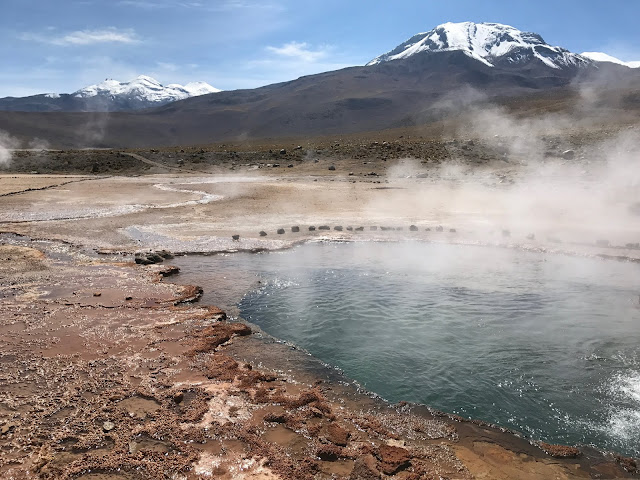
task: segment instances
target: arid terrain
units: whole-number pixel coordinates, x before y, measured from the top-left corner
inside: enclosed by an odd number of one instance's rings
[[[242,275],[221,277],[217,306],[198,304],[199,287],[172,284],[180,258],[169,261],[158,256],[281,249],[306,241],[415,241],[464,243],[639,262],[640,258],[640,197],[628,167],[638,156],[637,125],[630,123],[545,133],[525,123],[498,133],[445,136],[405,129],[367,135],[170,147],[140,150],[18,150],[0,172],[0,413],[0,477],[10,479],[232,479],[348,478],[449,479],[630,478],[639,474],[635,460],[585,447],[540,445],[498,428],[406,404],[389,405],[336,381],[329,371],[307,368],[299,354],[237,318],[236,303],[254,284]]]

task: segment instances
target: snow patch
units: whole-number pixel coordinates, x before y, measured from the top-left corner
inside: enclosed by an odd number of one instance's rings
[[[626,62],[621,60],[617,58],[602,52],[582,52],[581,55],[592,60],[599,62],[608,62],[626,66],[630,68],[640,68],[640,61],[636,61]]]

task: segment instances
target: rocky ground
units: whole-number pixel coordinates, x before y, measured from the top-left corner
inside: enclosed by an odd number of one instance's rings
[[[161,250],[209,253],[286,248],[304,241],[417,241],[466,243],[638,261],[640,253],[639,193],[627,183],[629,170],[615,169],[616,161],[637,154],[636,144],[624,145],[620,158],[610,142],[629,132],[603,129],[536,138],[535,145],[505,137],[444,139],[428,137],[404,130],[369,136],[229,144],[132,151],[17,151],[0,175],[0,232],[0,244],[0,474],[7,479],[40,478],[107,479],[284,478],[625,478],[638,474],[635,461],[582,448],[532,444],[508,432],[408,405],[387,405],[336,382],[327,371],[307,368],[297,354],[244,324],[226,321],[224,312],[215,307],[191,303],[201,294],[198,288],[174,285],[164,278],[177,271],[163,261]],[[252,285],[240,273],[224,280],[218,305],[233,310],[234,300]]]
[[[327,375],[291,368],[293,362],[284,345],[264,342],[245,324],[228,322],[220,309],[190,303],[198,296],[198,288],[172,285],[163,279],[177,270],[173,267],[122,262],[117,255],[97,260],[74,246],[51,242],[33,242],[21,237],[3,235],[1,247],[0,378],[3,386],[0,396],[0,470],[3,478],[81,479],[238,478],[257,479],[322,478],[628,478],[636,470],[633,460],[586,450],[542,444],[537,446],[490,426],[457,419],[406,404],[389,405],[330,381]]]

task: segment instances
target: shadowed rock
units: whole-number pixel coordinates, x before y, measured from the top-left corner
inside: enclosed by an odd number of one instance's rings
[[[234,235],[232,235],[232,240],[235,241],[239,241],[240,237],[240,235],[236,234]]]
[[[267,236],[267,233],[264,231],[260,231],[259,234],[262,237]]]
[[[299,226],[292,226],[291,229],[292,232],[296,233],[300,231],[300,230]]]
[[[360,226],[361,227],[357,227],[356,226],[355,231],[363,231],[364,229],[364,227]]]
[[[449,231],[451,233],[456,233],[456,229],[454,228],[450,228]]]
[[[318,227],[319,230],[329,230],[331,229],[330,226],[324,225]]]
[[[343,229],[343,227],[341,226],[335,226],[334,229],[336,231],[342,231]]]
[[[371,226],[370,229],[371,231],[375,231],[379,228],[376,226]]]
[[[411,225],[409,228],[410,231],[418,231],[418,227],[415,225]]]
[[[282,228],[281,228],[277,230],[277,234],[284,234],[285,232],[286,231]]]
[[[352,231],[353,229],[353,227],[351,226],[347,226],[346,229],[348,231]]]
[[[164,250],[163,251],[157,252],[152,251],[146,252],[136,252],[134,256],[134,260],[136,264],[147,265],[164,262],[164,258],[174,258],[168,251]],[[159,254],[162,253],[163,255]]]

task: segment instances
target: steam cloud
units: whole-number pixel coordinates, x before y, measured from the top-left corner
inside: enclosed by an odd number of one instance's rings
[[[386,173],[388,181],[402,187],[403,178],[419,176],[428,178],[420,190],[389,190],[384,198],[367,205],[363,214],[369,218],[403,218],[409,221],[447,224],[480,232],[499,232],[503,229],[515,230],[521,238],[533,232],[539,240],[559,238],[563,241],[593,244],[597,239],[606,239],[619,244],[639,242],[640,221],[640,131],[634,121],[620,120],[609,110],[613,106],[581,103],[578,108],[568,113],[529,112],[525,115],[510,113],[506,108],[481,102],[481,94],[464,90],[454,104],[446,100],[439,108],[456,110],[460,104],[466,112],[456,117],[457,128],[451,140],[446,142],[450,159],[426,169],[418,160],[409,158],[400,161]],[[591,94],[588,90],[579,94],[580,99]],[[465,156],[465,149],[474,152]],[[603,117],[610,121],[602,124]]]
[[[6,167],[10,165],[12,159],[12,155],[11,150],[14,149],[19,148],[20,144],[19,140],[13,137],[6,132],[0,129],[0,167]]]

